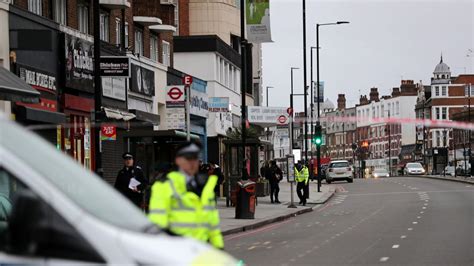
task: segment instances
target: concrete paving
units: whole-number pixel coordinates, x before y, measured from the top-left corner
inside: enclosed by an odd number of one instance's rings
[[[355,180],[352,184],[341,183],[336,185],[343,187],[327,203],[318,207],[312,212],[289,219],[260,230],[225,236],[226,250],[249,265],[418,265],[474,265],[474,186],[470,184],[425,178],[405,177],[391,177],[393,178]]]
[[[306,206],[298,206],[299,199],[296,194],[296,190],[295,186],[293,187],[294,191],[294,200],[297,208],[288,208],[291,196],[290,184],[286,182],[281,182],[280,187],[279,200],[283,203],[279,204],[272,204],[269,197],[259,197],[255,213],[255,219],[235,219],[235,207],[226,207],[225,197],[218,200],[218,206],[221,222],[221,229],[224,235],[226,235],[253,229],[272,223],[284,220],[300,214],[312,211],[314,206],[325,203],[334,193],[337,185],[329,185],[323,184],[321,192],[317,193],[317,186],[315,182],[310,183],[310,197]]]

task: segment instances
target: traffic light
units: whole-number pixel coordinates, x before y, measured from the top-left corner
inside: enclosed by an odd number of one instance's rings
[[[316,125],[315,128],[315,133],[313,139],[313,143],[318,147],[322,145],[322,130],[321,125]]]

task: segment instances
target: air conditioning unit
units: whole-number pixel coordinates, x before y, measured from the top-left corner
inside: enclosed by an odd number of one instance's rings
[[[176,1],[178,0],[160,0],[161,5],[162,4],[169,5],[176,5]]]

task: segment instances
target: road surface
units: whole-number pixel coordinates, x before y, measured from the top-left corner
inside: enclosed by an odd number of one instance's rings
[[[468,184],[412,177],[391,177],[393,178],[356,180],[352,184],[344,183],[334,183],[338,191],[330,201],[311,212],[285,221],[252,231],[226,237],[226,250],[249,265],[418,265],[474,265],[474,187]]]

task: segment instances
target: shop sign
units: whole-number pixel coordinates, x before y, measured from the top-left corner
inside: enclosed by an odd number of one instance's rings
[[[252,106],[248,106],[248,121],[255,124],[274,125],[282,125],[288,123],[288,119],[283,118],[288,118],[287,109],[286,107],[272,107]]]
[[[66,34],[65,37],[65,45],[66,67],[66,86],[74,89],[83,90],[90,92],[94,92],[93,83],[93,73],[94,69],[93,62],[93,44],[85,40]]]
[[[133,92],[148,96],[155,96],[155,80],[154,71],[135,64],[131,64],[131,69],[130,90]]]
[[[126,99],[126,80],[125,78],[103,77],[102,78],[102,88],[103,96],[106,97],[116,99],[121,101],[125,101]]]
[[[166,89],[166,107],[169,108],[183,108],[185,105],[185,86],[181,85],[174,85],[172,86],[167,86]]]
[[[101,126],[101,140],[103,141],[110,140],[115,141],[116,139],[116,126],[114,125],[104,124],[102,125]]]
[[[124,77],[129,78],[130,76],[130,58],[126,56],[101,56],[100,69],[100,75],[103,77]]]
[[[229,97],[212,97],[210,98],[209,99],[209,112],[229,112]]]
[[[53,76],[41,71],[28,67],[19,65],[18,69],[19,73],[19,77],[25,81],[28,84],[32,86],[37,89],[42,89],[50,91],[56,92],[56,78]]]
[[[191,90],[191,94],[190,103],[191,107],[190,108],[190,114],[202,117],[206,117],[208,116],[209,102],[209,98],[207,94],[207,93],[196,90]]]

